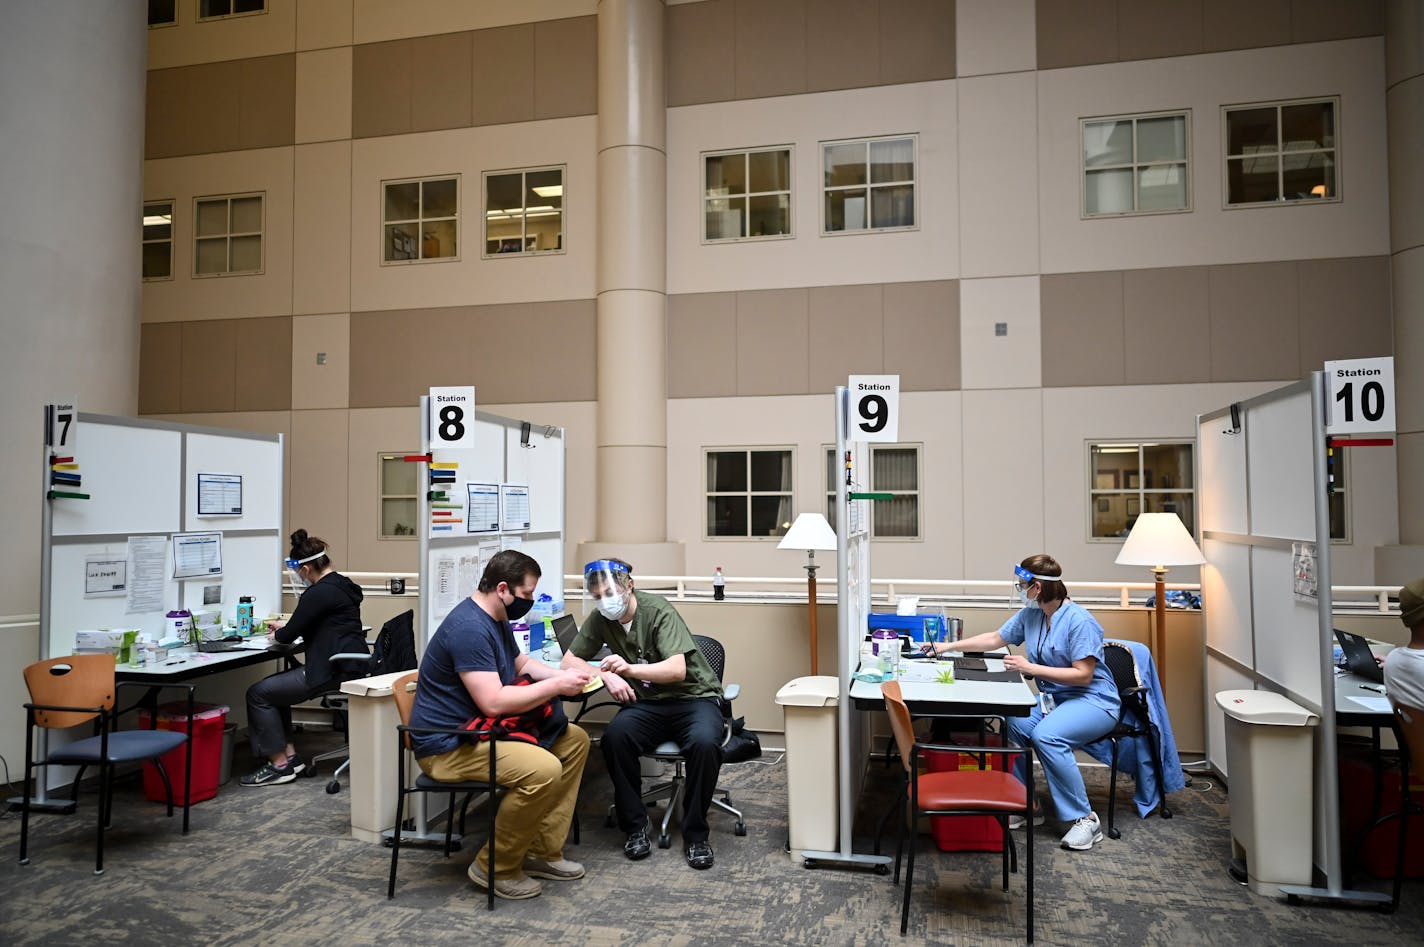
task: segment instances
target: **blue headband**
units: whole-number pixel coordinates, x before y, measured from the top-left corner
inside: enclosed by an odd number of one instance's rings
[[[605,559],[590,561],[583,569],[585,576],[595,572],[623,573],[628,574],[631,572],[630,568],[625,564],[611,560]]]
[[[1060,576],[1043,575],[1032,573],[1020,565],[1014,565],[1014,573],[1023,582],[1030,583],[1035,580],[1061,582],[1064,579]]]

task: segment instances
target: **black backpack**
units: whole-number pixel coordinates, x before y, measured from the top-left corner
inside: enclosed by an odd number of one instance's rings
[[[414,645],[413,610],[407,610],[386,622],[377,636],[372,654],[369,677],[388,673],[415,669],[417,665]]]

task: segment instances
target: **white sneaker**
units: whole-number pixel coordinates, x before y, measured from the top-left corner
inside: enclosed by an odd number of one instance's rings
[[[1026,819],[1021,815],[1014,815],[1009,817],[1008,822],[1008,826],[1010,830],[1019,830],[1024,828],[1026,824]],[[1041,809],[1035,809],[1033,817],[1033,825],[1036,827],[1044,825],[1045,821],[1044,815]]]
[[[1095,813],[1091,813],[1086,817],[1078,819],[1061,840],[1061,848],[1082,851],[1091,849],[1093,845],[1103,840],[1099,818]]]

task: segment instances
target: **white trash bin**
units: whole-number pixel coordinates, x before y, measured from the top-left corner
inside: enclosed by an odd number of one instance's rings
[[[783,706],[786,750],[789,838],[791,859],[801,863],[804,851],[836,851],[838,846],[838,730],[837,711],[840,681],[834,676],[810,676],[794,679],[784,685],[775,696],[776,703]]]
[[[1226,716],[1225,727],[1233,856],[1245,862],[1248,886],[1255,894],[1277,895],[1280,884],[1310,884],[1312,879],[1314,824],[1313,795],[1313,727],[1319,724],[1319,716],[1274,692],[1259,690],[1219,691],[1214,698]]]

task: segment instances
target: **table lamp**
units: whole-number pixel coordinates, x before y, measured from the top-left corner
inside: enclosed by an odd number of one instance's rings
[[[1147,566],[1152,569],[1155,580],[1155,622],[1152,649],[1157,665],[1164,701],[1166,690],[1165,591],[1164,580],[1169,566],[1205,564],[1205,557],[1176,513],[1144,513],[1139,516],[1115,561],[1117,564]]]
[[[817,513],[801,513],[776,548],[781,549],[805,550],[808,554],[806,569],[808,573],[809,635],[810,643],[810,673],[815,676],[818,672],[818,643],[817,620],[816,564],[814,554],[816,550],[837,550],[837,538],[824,515]]]

